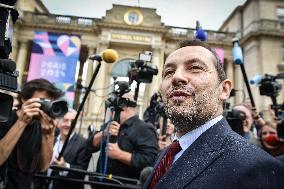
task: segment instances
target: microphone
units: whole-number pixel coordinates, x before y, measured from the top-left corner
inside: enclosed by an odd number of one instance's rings
[[[94,60],[99,61],[99,62],[103,60],[107,63],[115,63],[113,62],[117,61],[118,57],[118,53],[115,50],[111,49],[105,49],[107,50],[103,51],[102,55],[93,55],[89,56],[90,61],[91,60]]]
[[[233,40],[233,47],[232,51],[233,55],[233,59],[236,65],[237,64],[243,64],[243,56],[241,46],[240,48],[238,40],[239,39],[235,38]]]
[[[277,146],[281,143],[279,139],[274,135],[268,135],[268,136],[264,138],[264,140],[268,145],[273,146]]]
[[[252,85],[256,85],[260,83],[262,81],[263,77],[264,76],[258,75],[254,76],[250,81],[251,86]]]
[[[196,21],[196,28],[195,39],[198,39],[202,41],[206,41],[207,40],[207,36],[206,33],[202,28],[199,21]]]
[[[0,69],[7,72],[13,73],[16,69],[16,63],[10,59],[0,59]]]
[[[58,160],[62,157],[68,143],[70,137],[75,127],[80,114],[83,109],[85,103],[88,95],[92,89],[90,88],[92,87],[96,77],[98,75],[100,67],[101,67],[101,61],[103,60],[107,63],[111,63],[115,62],[118,58],[118,55],[116,51],[112,49],[106,49],[102,54],[101,56],[97,55],[93,55],[89,57],[89,59],[98,61],[98,63],[93,74],[88,87],[86,90],[85,94],[80,104],[75,117],[71,124],[69,131],[66,137],[66,139],[59,154],[57,158]]]

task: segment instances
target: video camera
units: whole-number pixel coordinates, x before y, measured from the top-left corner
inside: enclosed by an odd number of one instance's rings
[[[244,136],[243,122],[246,118],[246,114],[243,112],[239,110],[233,109],[229,109],[229,105],[228,104],[225,110],[224,115],[226,118],[229,124],[233,131],[234,131],[239,134],[239,135]]]
[[[66,100],[59,100],[51,101],[47,99],[40,99],[41,108],[46,114],[52,118],[59,118],[64,116],[68,111],[68,104]]]
[[[137,106],[136,102],[131,100],[127,98],[122,97],[124,94],[129,92],[130,90],[129,83],[124,81],[118,81],[114,83],[119,87],[116,89],[115,89],[111,96],[106,100],[105,105],[106,107],[111,109],[112,112],[115,112],[114,115],[113,121],[120,123],[120,114],[124,107],[135,107]],[[110,141],[114,143],[117,142],[117,136],[111,136]]]
[[[13,98],[10,93],[18,93],[17,88],[18,88],[17,83],[18,72],[16,70],[16,63],[10,59],[9,60],[9,55],[12,50],[12,46],[11,41],[12,43],[13,25],[17,21],[19,13],[13,7],[16,3],[16,1],[12,1],[0,0],[0,122],[4,122],[8,120],[10,113],[12,109],[13,102]]]
[[[167,124],[167,116],[165,112],[165,108],[160,94],[158,93],[154,93],[151,98],[149,107],[148,107],[144,113],[143,118],[145,122],[149,122],[153,124],[157,129],[160,128],[160,119],[162,116],[163,120],[163,125],[162,129],[161,134],[164,135],[166,134]]]
[[[284,101],[283,104],[278,104],[277,101],[277,97],[282,88],[282,85],[275,80],[280,79],[284,79],[284,73],[280,73],[276,75],[275,76],[267,74],[263,76],[259,76],[251,81],[251,83],[255,84],[259,84],[259,89],[260,95],[268,96],[271,97],[272,103],[271,107],[274,111],[278,122],[277,127],[277,134],[281,141],[284,141]]]
[[[153,78],[153,76],[158,74],[158,70],[157,66],[149,62],[153,61],[152,60],[152,52],[148,51],[143,52],[145,53],[140,53],[139,55],[139,59],[134,62],[132,62],[130,63],[131,67],[129,74],[128,72],[130,84],[135,80],[138,83],[151,83]]]
[[[134,102],[132,101],[128,101],[130,100],[122,97],[122,96],[130,91],[129,83],[124,81],[118,81],[114,84],[118,86],[118,87],[106,101],[105,104],[106,107],[116,110],[118,109],[122,109],[123,107],[136,106],[136,102],[135,105],[130,102]]]

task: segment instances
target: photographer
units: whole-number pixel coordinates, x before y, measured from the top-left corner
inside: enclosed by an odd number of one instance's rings
[[[257,140],[256,133],[255,135],[252,131],[255,127],[260,128],[264,122],[262,118],[258,116],[255,115],[257,115],[253,109],[250,103],[241,103],[233,106],[234,111],[235,110],[238,110],[244,113],[245,114],[245,118],[243,121],[243,137],[247,139],[250,142],[248,143],[254,144],[260,147],[261,146],[258,139]]]
[[[62,96],[63,94],[60,90],[56,88],[48,81],[44,79],[35,79],[24,84],[22,91],[19,96],[19,108],[16,112],[12,112],[12,114],[7,122],[0,125],[0,145],[2,148],[0,153],[1,161],[0,159],[1,166],[0,170],[2,185],[5,180],[6,188],[30,188],[33,175],[36,171],[45,171],[48,167],[52,157],[52,153],[54,138],[55,123],[54,120],[41,110],[41,105],[40,100],[42,99],[54,100]]]
[[[106,145],[106,141],[108,130],[109,130],[111,136],[117,136],[117,143],[108,143],[108,152],[107,150],[108,156],[111,160],[111,168],[108,163],[108,165],[106,173],[124,177],[133,178],[138,179],[141,171],[144,167],[151,166],[154,162],[157,155],[157,139],[155,130],[152,124],[149,124],[144,122],[137,117],[135,107],[126,107],[128,106],[122,108],[120,115],[120,123],[113,121],[107,127],[106,125],[102,127],[102,131],[94,133],[89,139],[94,151],[99,151],[102,140],[104,146],[101,149],[105,149]],[[105,156],[105,151],[103,150],[102,155],[98,161],[97,172],[101,171],[104,164]],[[134,102],[133,96],[126,92],[122,97]]]

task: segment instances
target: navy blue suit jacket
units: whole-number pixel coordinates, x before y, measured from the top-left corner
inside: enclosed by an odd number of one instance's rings
[[[226,120],[224,118],[201,135],[182,155],[172,166],[164,176],[159,181],[156,186],[156,189],[177,189],[186,188],[195,189],[199,188],[206,189],[233,189],[237,188],[244,189],[276,189],[284,188],[284,168],[282,162],[274,158],[260,148],[250,144],[240,136],[231,130]],[[152,173],[144,185],[144,188],[148,188],[153,175]],[[165,153],[164,151],[159,157],[154,168],[154,170]]]

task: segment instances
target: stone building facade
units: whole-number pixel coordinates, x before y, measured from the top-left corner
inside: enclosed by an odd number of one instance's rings
[[[159,71],[158,75],[153,77],[153,82],[145,85],[145,89],[139,95],[138,101],[140,116],[148,105],[151,95],[158,90],[161,79],[162,68],[166,57],[176,48],[176,44],[181,40],[187,38],[192,39],[194,36],[195,29],[191,28],[183,28],[168,26],[161,22],[161,17],[157,14],[155,9],[150,8],[134,7],[114,4],[112,8],[106,11],[106,15],[100,19],[51,14],[40,0],[19,0],[17,4],[17,8],[20,12],[20,17],[15,25],[14,31],[12,59],[16,60],[18,69],[20,74],[19,79],[20,84],[26,81],[28,72],[34,31],[45,31],[80,35],[81,38],[80,67],[78,74],[78,83],[83,83],[88,86],[96,64],[88,59],[88,55],[99,54],[109,48],[115,49],[119,53],[119,58],[117,64],[103,64],[95,81],[93,88],[103,88],[110,85],[113,71],[118,68],[127,60],[136,60],[140,52],[149,51],[153,52],[152,64],[157,65]],[[249,78],[256,74],[262,74],[266,73],[275,74],[279,72],[283,68],[284,54],[284,18],[284,2],[280,0],[248,0],[244,5],[236,8],[223,24],[218,31],[213,31],[207,30],[208,38],[208,43],[215,48],[220,48],[224,50],[224,66],[229,78],[233,80],[236,89],[246,91],[240,70],[238,65],[234,65],[232,55],[232,40],[235,36],[239,37],[242,46],[244,50],[244,55],[245,65]],[[101,123],[103,116],[102,109],[100,106],[109,92],[108,90],[98,90],[96,94],[91,93],[84,109],[84,125]],[[265,108],[269,102],[269,97],[264,102],[262,99],[267,97],[259,97],[257,87],[252,88],[256,103],[258,108]],[[237,97],[230,99],[231,103],[240,103],[243,99],[243,93],[237,92]],[[83,69],[87,70],[86,77],[82,77]]]
[[[267,74],[275,75],[281,72],[284,72],[284,0],[247,0],[243,5],[236,8],[226,20],[220,28],[219,31],[230,32],[234,32],[239,39],[243,49],[244,59],[244,64],[247,71],[248,79],[258,74],[262,75]],[[253,86],[251,87],[257,107],[261,110],[266,109],[271,102],[270,97],[260,96],[259,91],[257,86]],[[244,89],[244,84],[240,70],[236,68],[235,72],[234,83],[236,89]],[[284,92],[283,90],[279,92],[278,103],[283,103]],[[238,101],[241,101],[242,94],[237,94]],[[283,84],[283,78],[278,80],[278,82]]]

